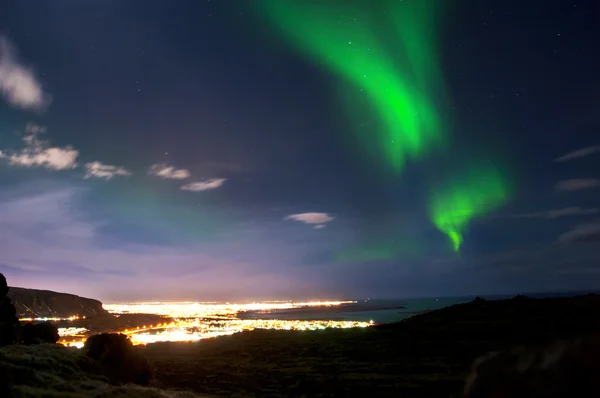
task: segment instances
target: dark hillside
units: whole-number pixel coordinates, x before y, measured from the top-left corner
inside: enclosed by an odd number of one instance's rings
[[[589,335],[600,330],[600,297],[592,295],[572,298],[534,299],[519,297],[510,300],[488,301],[477,299],[470,303],[458,305],[416,316],[401,322],[364,329],[346,330],[330,330],[311,332],[255,331],[193,343],[157,343],[145,347],[141,350],[153,367],[160,386],[192,389],[200,393],[228,396],[266,396],[270,397],[333,396],[445,397],[460,393],[471,364],[475,358],[490,351],[508,348],[517,344],[536,343],[543,340],[566,339]]]
[[[72,316],[89,317],[108,315],[108,312],[104,310],[100,301],[75,295],[44,290],[30,289],[15,287],[9,287],[8,296],[17,310],[17,314],[20,318],[29,317],[54,317],[67,318]]]

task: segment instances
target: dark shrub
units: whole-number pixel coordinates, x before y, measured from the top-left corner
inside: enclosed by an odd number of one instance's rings
[[[102,333],[88,338],[85,343],[83,348],[85,355],[99,362],[102,368],[104,375],[114,384],[129,383],[133,383],[141,385],[148,385],[152,377],[150,369],[146,359],[139,354],[127,336],[123,334]]]
[[[28,323],[23,326],[21,330],[21,337],[22,343],[27,345],[32,344],[49,343],[53,344],[57,342],[60,337],[58,333],[58,328],[50,322],[42,322],[36,324]]]

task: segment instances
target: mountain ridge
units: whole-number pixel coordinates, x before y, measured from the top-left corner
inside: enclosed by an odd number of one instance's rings
[[[72,294],[45,290],[33,289],[18,287],[10,287],[8,295],[16,309],[18,318],[42,318],[47,317],[68,318],[73,316],[80,317],[91,317],[106,316],[110,314],[103,308],[102,303],[98,300],[79,296]]]

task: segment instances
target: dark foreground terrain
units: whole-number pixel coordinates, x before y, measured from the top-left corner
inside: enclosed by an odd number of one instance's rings
[[[48,344],[26,346],[15,344],[0,348],[0,397],[241,397],[461,397],[466,384],[469,388],[465,398],[505,398],[512,397],[547,398],[600,397],[600,383],[596,380],[600,371],[600,296],[591,295],[571,298],[541,299],[517,298],[499,301],[486,301],[481,299],[416,316],[402,322],[363,329],[329,330],[312,332],[254,331],[193,343],[162,343],[133,347],[127,356],[120,345],[101,345],[88,351]],[[149,367],[155,376],[148,387],[115,384],[141,373],[150,376]]]
[[[519,344],[532,344],[559,339],[570,339],[592,335],[600,330],[600,296],[592,295],[572,298],[534,299],[519,297],[510,300],[486,301],[481,299],[416,316],[398,323],[363,329],[309,332],[255,331],[193,343],[157,343],[142,348],[142,353],[149,361],[154,371],[156,387],[189,389],[202,394],[233,397],[252,396],[283,397],[319,396],[436,397],[460,396],[472,361],[489,351],[509,348]]]
[[[138,386],[130,384],[117,386],[110,384],[108,378],[90,371],[93,366],[92,361],[88,358],[84,357],[80,350],[59,345],[43,344],[26,346],[15,345],[0,347],[0,398],[101,398],[202,398],[202,396],[192,393]]]

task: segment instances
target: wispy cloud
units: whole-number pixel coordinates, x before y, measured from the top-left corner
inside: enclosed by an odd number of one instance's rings
[[[26,147],[19,151],[0,151],[0,158],[8,161],[10,165],[25,167],[44,167],[48,169],[55,170],[74,169],[77,165],[76,160],[79,154],[77,150],[70,146],[62,147],[53,147],[49,146],[47,141],[43,141],[38,138],[38,134],[43,133],[45,128],[35,124],[31,123],[26,126],[26,134],[23,138]]]
[[[324,224],[320,224],[316,225],[312,228],[317,229],[321,229],[326,228],[326,225]]]
[[[196,182],[189,183],[181,186],[180,189],[186,191],[202,191],[214,189],[221,187],[227,179],[221,178],[217,179],[212,179],[204,181]]]
[[[568,216],[586,215],[597,214],[599,209],[593,208],[569,207],[561,209],[523,214],[513,216],[516,218],[530,218],[553,219]]]
[[[590,178],[582,178],[578,179],[563,180],[557,183],[555,187],[556,191],[575,191],[593,188],[600,187],[600,179]]]
[[[35,76],[31,67],[27,67],[19,61],[15,50],[7,37],[0,35],[0,95],[12,106],[23,109],[36,110],[43,110],[50,102],[50,96],[44,92],[40,83]]]
[[[102,163],[98,161],[93,162],[85,163],[86,173],[84,178],[99,178],[109,180],[116,176],[127,176],[131,175],[131,172],[127,171],[124,167],[120,166],[108,165]]]
[[[46,131],[45,127],[30,122],[26,127],[25,134],[22,139],[24,143],[24,148],[18,151],[6,150],[4,151],[0,150],[0,159],[7,161],[11,166],[30,167],[42,167],[53,170],[63,170],[74,169],[79,166],[76,161],[79,155],[79,151],[70,146],[62,147],[53,147],[49,146],[47,141],[41,140],[37,137]],[[99,178],[107,180],[111,179],[116,176],[128,176],[132,174],[125,167],[121,166],[108,165],[98,161],[89,162],[84,165],[85,171],[84,179]]]
[[[571,230],[563,234],[559,237],[559,241],[565,243],[585,243],[600,242],[600,220],[594,223],[581,224],[577,226]]]
[[[600,152],[600,145],[596,146],[591,146],[587,147],[574,151],[568,153],[555,159],[554,162],[563,162],[584,157]]]
[[[190,171],[186,169],[178,169],[172,166],[165,164],[154,164],[149,168],[148,174],[161,178],[166,179],[188,179],[191,175]]]
[[[293,220],[301,222],[308,224],[315,224],[324,225],[319,228],[323,228],[325,223],[332,221],[335,218],[327,213],[310,212],[308,213],[304,213],[288,215],[283,219],[289,220]]]

